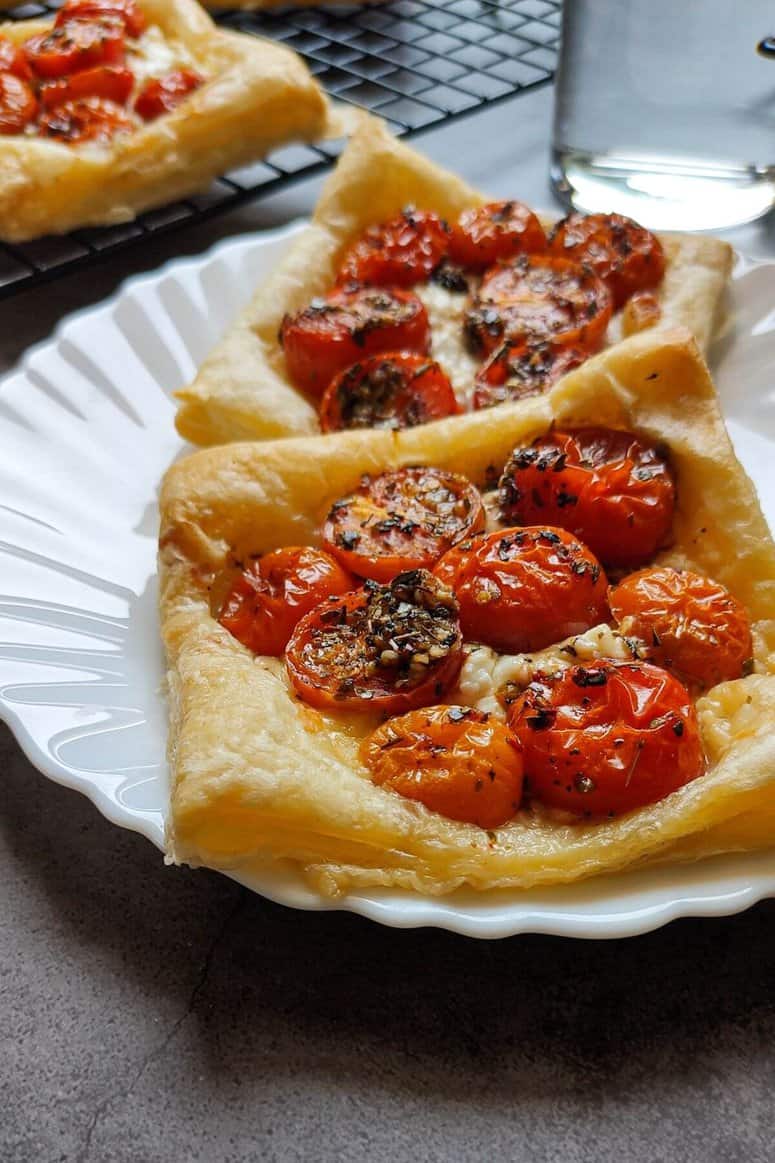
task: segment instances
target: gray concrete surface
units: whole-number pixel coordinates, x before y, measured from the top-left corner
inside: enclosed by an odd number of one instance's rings
[[[483,944],[438,931],[395,932],[345,914],[304,914],[272,905],[212,873],[166,869],[149,843],[106,822],[86,800],[45,780],[28,764],[5,729],[0,727],[0,1155],[1,1163],[236,1163],[240,1161],[479,1161],[707,1163],[756,1163],[774,1158],[775,903],[766,902],[733,919],[677,922],[655,934],[627,941],[589,943],[533,936]],[[10,366],[30,343],[46,337],[62,314],[109,294],[125,275],[179,253],[195,253],[228,233],[282,221],[308,208],[317,185],[306,183],[282,196],[125,258],[113,265],[0,304],[0,369]],[[418,145],[489,189],[519,194],[537,205],[550,205],[546,171],[550,94],[544,91],[418,140]],[[729,236],[752,253],[773,254],[771,222]]]

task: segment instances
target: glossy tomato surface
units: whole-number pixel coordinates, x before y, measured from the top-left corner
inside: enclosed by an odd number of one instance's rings
[[[607,620],[609,616],[606,575],[594,555],[566,531],[550,526],[501,530],[460,544],[440,559],[433,572],[454,591],[459,603],[461,623],[466,640],[482,643],[504,653],[536,651]]]
[[[547,255],[534,255],[496,264],[486,272],[466,314],[465,329],[470,346],[476,351],[490,353],[506,339],[523,342],[550,341],[556,346],[572,346],[595,352],[602,344],[612,312],[612,298],[606,284],[590,270],[567,260]]]
[[[429,809],[451,819],[491,829],[507,822],[519,809],[522,794],[523,766],[519,747],[510,729],[481,712],[460,706],[440,705],[418,710],[390,719],[365,740],[361,748],[361,755],[374,783],[424,805]]]
[[[284,317],[280,331],[280,340],[284,350],[288,374],[298,387],[314,396],[322,396],[336,374],[371,355],[398,350],[427,354],[430,347],[430,331],[427,313],[421,301],[410,292],[398,289],[349,287],[337,289],[313,300],[302,311]]]
[[[609,597],[612,612],[624,634],[640,638],[645,642],[652,660],[676,672],[685,682],[707,688],[721,682],[738,678],[750,669],[753,649],[749,619],[744,606],[721,585],[692,571],[681,571],[668,567],[653,567],[631,574],[611,590]]]
[[[550,250],[557,255],[589,266],[604,280],[612,292],[615,310],[620,307],[636,292],[656,287],[663,280],[665,269],[665,257],[661,243],[655,235],[634,221],[619,214],[590,214],[572,213],[556,225],[550,239]]]
[[[148,122],[176,109],[187,97],[204,83],[204,76],[191,69],[179,69],[170,72],[160,78],[151,78],[144,84],[135,101],[135,109],[138,115]]]
[[[48,32],[30,38],[23,46],[27,60],[35,74],[42,79],[55,79],[97,65],[123,65],[125,53],[125,30],[121,19],[105,18],[96,21],[78,20],[69,20],[57,25]]]
[[[355,587],[356,581],[328,554],[314,547],[283,547],[252,560],[243,568],[228,570],[216,580],[211,593],[211,608],[218,621],[246,646],[257,654],[275,656],[282,654],[296,625],[301,618],[326,598],[347,593]]]
[[[438,363],[421,354],[405,352],[391,352],[361,360],[333,378],[321,401],[320,416],[322,431],[327,432],[353,428],[386,428],[395,430],[413,427],[460,412],[451,383]]]
[[[523,203],[513,200],[495,202],[463,211],[450,233],[449,252],[452,261],[474,270],[483,270],[502,259],[509,259],[520,254],[541,252],[547,248],[546,235],[536,215]]]
[[[565,374],[585,361],[590,353],[579,347],[557,347],[547,342],[531,343],[505,341],[490,356],[476,375],[473,402],[474,409],[481,409],[542,394]]]
[[[428,278],[446,254],[449,243],[449,230],[436,213],[428,211],[408,209],[389,221],[369,227],[345,254],[338,276],[338,283],[356,282],[369,285],[409,287]]]
[[[108,66],[96,66],[76,73],[62,79],[45,82],[40,89],[40,102],[46,108],[51,108],[68,102],[90,97],[107,99],[119,105],[125,105],[131,94],[134,84],[134,77],[130,69],[122,67]]]
[[[58,13],[55,24],[59,26],[71,19],[93,20],[101,18],[115,18],[122,22],[128,35],[133,38],[138,38],[147,28],[147,20],[136,0],[67,0]]]
[[[573,666],[553,677],[538,675],[509,709],[509,722],[523,749],[527,793],[546,805],[587,816],[615,816],[658,801],[703,773],[704,760],[695,710],[687,690],[669,672],[648,663],[626,663],[602,660],[583,666]]]
[[[457,542],[485,528],[485,514],[480,494],[473,484],[461,475],[433,468],[409,467],[384,473],[374,478],[365,477],[356,492],[335,502],[330,510],[323,529],[324,545],[353,573],[380,581],[388,581],[403,570],[430,567]]]
[[[34,92],[26,82],[13,73],[0,73],[0,135],[14,135],[22,133],[36,116],[38,105]]]
[[[0,73],[11,73],[25,81],[30,81],[32,77],[32,71],[28,63],[24,52],[20,46],[4,37],[0,36]]]
[[[326,600],[299,621],[286,648],[286,666],[289,680],[298,697],[316,708],[382,714],[396,714],[437,702],[457,678],[464,658],[456,600],[450,590],[425,570],[411,570],[397,576],[388,586],[370,582],[344,597]]]
[[[132,132],[135,128],[135,121],[123,108],[111,101],[96,98],[87,98],[74,101],[66,102],[44,112],[39,119],[38,126],[41,135],[53,138],[69,145],[89,143],[97,145],[106,144],[118,134]]]
[[[598,428],[586,428],[551,432],[527,446],[516,448],[505,468],[499,484],[499,501],[505,522],[529,525],[543,520],[565,528],[584,541],[606,566],[636,566],[644,563],[669,540],[675,503],[675,480],[666,458],[651,442],[626,431]]]

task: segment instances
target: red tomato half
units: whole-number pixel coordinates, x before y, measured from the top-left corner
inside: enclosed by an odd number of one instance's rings
[[[369,769],[372,781],[449,818],[490,830],[510,820],[520,808],[523,764],[518,746],[509,728],[479,711],[459,706],[440,705],[414,711],[390,719],[365,740],[361,748],[362,761]]]
[[[596,427],[549,433],[528,446],[515,448],[500,480],[499,497],[503,519],[510,523],[530,525],[544,520],[567,529],[585,542],[606,566],[631,566],[645,563],[668,540],[675,503],[675,486],[670,466],[653,444],[627,432]]]
[[[301,699],[318,708],[390,714],[400,713],[438,701],[457,678],[463,659],[462,642],[454,594],[425,570],[413,570],[400,574],[387,586],[368,581],[363,588],[340,598],[328,599],[300,620],[286,649],[286,667],[292,687]]]
[[[384,473],[374,478],[364,477],[358,492],[337,501],[330,510],[323,529],[324,544],[352,573],[385,582],[404,570],[430,567],[457,542],[484,528],[485,515],[480,494],[473,484],[461,475],[433,468],[410,467]]]
[[[390,352],[360,361],[334,378],[325,393],[320,406],[321,428],[325,432],[354,428],[377,428],[400,429],[416,426],[461,412],[450,382],[438,363],[424,356],[414,353]]]
[[[23,46],[28,61],[34,73],[42,79],[58,78],[97,65],[120,65],[124,64],[125,33],[123,23],[118,19],[106,18],[94,21],[69,20],[55,27],[50,31],[31,38]]]
[[[22,133],[28,124],[34,120],[38,107],[36,98],[30,86],[13,73],[0,73],[0,135],[14,135]]]
[[[299,619],[328,597],[344,594],[354,588],[356,582],[329,554],[311,547],[285,547],[252,560],[245,568],[227,571],[216,580],[211,591],[211,609],[217,620],[242,643],[257,654],[278,656],[282,654]]]
[[[460,544],[440,559],[433,572],[453,589],[459,602],[461,623],[466,640],[483,643],[503,653],[535,651],[608,620],[607,583],[604,571],[592,553],[563,529],[544,527],[501,530]]]
[[[32,78],[32,72],[22,48],[12,41],[0,36],[0,73],[12,73],[20,79],[29,82]]]
[[[519,254],[540,252],[546,250],[547,240],[543,229],[536,215],[523,203],[516,201],[500,201],[463,211],[451,233],[449,247],[450,258],[461,265],[478,270],[483,270],[498,261],[512,258]]]
[[[474,409],[483,409],[499,404],[542,394],[566,373],[589,358],[589,352],[577,347],[556,347],[549,343],[526,344],[522,342],[507,341],[494,351],[476,375],[473,402]]]
[[[750,666],[753,650],[749,619],[744,607],[722,585],[690,571],[681,571],[666,567],[653,567],[628,575],[609,595],[612,612],[623,633],[640,638],[647,644],[650,658],[677,673],[684,681],[708,688],[720,682],[740,678]]]
[[[368,228],[346,253],[342,262],[337,280],[339,284],[353,282],[381,286],[410,286],[428,278],[446,254],[449,243],[449,229],[436,213],[427,211],[406,209],[394,219]]]
[[[408,291],[350,287],[338,289],[314,300],[304,309],[283,319],[280,335],[289,375],[298,387],[314,396],[321,396],[337,373],[371,355],[398,350],[427,353],[430,346],[429,322],[425,308],[419,299]]]
[[[110,17],[122,20],[127,34],[133,38],[138,38],[146,29],[147,21],[136,0],[67,0],[59,12],[55,24],[60,26],[69,19],[93,20],[99,18]]]
[[[135,104],[135,110],[145,121],[150,121],[177,108],[189,94],[204,85],[204,77],[192,69],[181,69],[170,72],[161,78],[148,80],[138,95]]]
[[[602,344],[612,312],[611,295],[605,283],[589,270],[566,260],[546,255],[520,256],[509,263],[498,263],[486,272],[466,314],[465,327],[467,337],[473,349],[490,353],[506,339],[524,342],[550,341],[556,346],[572,346],[595,352]]]
[[[649,231],[630,219],[617,214],[591,214],[572,213],[556,225],[550,237],[550,250],[557,255],[588,265],[609,287],[613,296],[615,309],[621,307],[635,292],[657,286],[663,278],[665,269],[665,256],[659,239]]]
[[[40,99],[43,106],[49,109],[68,102],[90,97],[103,98],[120,105],[125,105],[133,89],[134,79],[132,72],[127,68],[107,66],[97,66],[58,80],[46,82],[40,87]]]
[[[626,663],[602,660],[583,666],[568,667],[558,678],[538,675],[509,709],[509,723],[523,749],[526,789],[532,797],[550,806],[588,816],[617,815],[657,801],[704,773],[704,760],[695,710],[687,690],[665,670],[646,663]]]
[[[96,98],[86,98],[81,100],[68,102],[44,112],[38,122],[40,134],[70,145],[89,143],[100,145],[108,143],[118,134],[132,132],[136,127],[133,118],[113,102]]]

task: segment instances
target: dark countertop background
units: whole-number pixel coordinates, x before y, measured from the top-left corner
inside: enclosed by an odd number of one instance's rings
[[[677,921],[656,933],[628,940],[585,942],[532,935],[483,943],[434,930],[398,931],[346,914],[296,912],[271,904],[213,873],[164,868],[160,855],[146,840],[108,824],[87,800],[46,780],[27,763],[6,729],[0,726],[0,1160],[4,1163],[104,1163],[411,1160],[415,1163],[486,1160],[756,1163],[774,1158],[775,902],[764,902],[734,919]],[[124,277],[183,253],[197,253],[228,234],[273,225],[309,211],[319,182],[308,182],[221,219],[167,237],[112,264],[0,303],[0,372],[13,364],[30,344],[46,338],[62,315],[110,295]],[[544,89],[417,139],[416,145],[491,191],[515,194],[540,207],[554,204],[546,177],[552,93]],[[769,220],[727,235],[748,254],[775,255],[773,223]]]

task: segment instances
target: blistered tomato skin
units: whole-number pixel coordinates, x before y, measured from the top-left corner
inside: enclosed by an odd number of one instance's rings
[[[509,728],[481,712],[461,706],[441,705],[430,707],[390,719],[365,740],[361,748],[361,755],[374,783],[424,805],[430,810],[449,818],[492,830],[510,820],[519,809],[522,795],[523,767],[520,750]]]
[[[406,569],[429,568],[456,543],[484,529],[486,519],[481,497],[474,485],[461,475],[433,468],[411,467],[387,472],[373,478],[364,477],[358,491],[335,502],[330,510],[323,529],[324,546],[348,569],[358,575],[385,582]]]
[[[251,560],[245,567],[227,571],[217,579],[211,591],[211,609],[218,621],[244,645],[259,655],[281,656],[298,621],[326,598],[347,593],[355,587],[356,582],[329,554],[311,547],[285,547]]]
[[[473,270],[483,270],[499,260],[512,258],[519,254],[543,252],[547,247],[546,235],[536,215],[523,203],[514,200],[495,202],[463,211],[450,233],[449,254],[452,261]]]
[[[410,570],[399,575],[386,586],[368,580],[362,588],[340,598],[327,599],[299,621],[286,648],[286,669],[291,688],[301,700],[318,709],[390,715],[437,703],[456,680],[464,659],[457,604],[451,591],[425,570]]]
[[[602,346],[612,311],[612,298],[606,284],[589,269],[553,255],[525,255],[509,262],[497,263],[487,271],[465,315],[465,333],[470,347],[475,351],[490,354],[505,340],[528,343],[549,341],[558,347],[579,347],[592,353]]]
[[[357,283],[379,286],[409,287],[428,278],[446,255],[449,243],[449,229],[436,213],[409,208],[389,221],[369,227],[347,252],[342,262],[337,279],[338,284]]]
[[[553,254],[589,265],[608,285],[613,295],[615,309],[619,308],[636,292],[654,288],[663,280],[665,269],[665,256],[659,239],[649,231],[630,219],[618,214],[591,214],[572,213],[556,225],[551,235],[549,246]]]
[[[461,624],[466,640],[484,644],[506,654],[535,651],[608,620],[607,581],[603,569],[591,552],[563,529],[546,527],[508,528],[462,543],[443,556],[433,573],[454,591],[460,606]]]
[[[739,678],[751,669],[753,649],[749,619],[744,607],[721,585],[696,573],[664,567],[653,567],[631,574],[612,589],[609,596],[612,613],[623,633],[643,640],[653,661],[673,671],[686,683],[708,689],[720,682]]]
[[[11,73],[0,73],[0,136],[20,134],[34,120],[38,108],[38,104],[32,89],[24,80]]]
[[[499,483],[499,501],[504,521],[528,525],[544,521],[564,528],[586,543],[606,567],[636,567],[647,561],[669,541],[675,502],[675,484],[672,472],[664,456],[652,443],[629,432],[602,428],[584,428],[546,434],[527,446],[515,448]]]
[[[47,32],[31,38],[23,44],[27,60],[34,73],[41,79],[57,79],[80,70],[100,65],[123,66],[125,53],[125,27],[121,20],[109,17],[97,20],[82,20],[68,19]]]
[[[390,352],[362,360],[335,376],[324,394],[320,408],[321,426],[323,433],[355,428],[384,428],[396,430],[412,427],[461,412],[451,383],[439,364],[425,356],[406,352]]]
[[[144,85],[137,97],[135,107],[136,113],[146,121],[151,121],[175,109],[193,92],[204,84],[204,77],[193,69],[177,69],[160,78],[151,78]]]
[[[121,20],[128,35],[134,38],[140,37],[147,27],[146,19],[136,0],[67,0],[56,16],[55,26],[60,26],[68,20],[73,19],[93,20],[107,17]]]
[[[113,102],[97,98],[86,98],[67,102],[45,111],[38,120],[39,133],[69,145],[91,144],[106,145],[118,134],[131,133],[135,128],[135,121],[122,107]]]
[[[506,341],[493,352],[476,375],[472,407],[477,410],[542,394],[569,371],[586,361],[590,353],[580,348],[570,347],[557,347],[547,342],[531,344],[521,342]]]
[[[21,47],[8,39],[0,36],[0,74],[10,73],[27,83],[32,80],[32,71]]]
[[[91,97],[106,99],[120,105],[126,105],[134,85],[134,77],[131,70],[123,67],[105,66],[95,66],[61,79],[45,82],[40,89],[40,102],[46,108],[53,108],[68,102]]]
[[[322,396],[336,374],[369,356],[397,350],[427,354],[430,348],[430,328],[426,309],[416,296],[406,290],[348,286],[314,299],[304,310],[284,317],[280,331],[280,341],[284,351],[288,374],[297,387],[315,397]]]
[[[616,816],[658,801],[704,773],[705,765],[696,715],[688,690],[667,671],[647,663],[622,663],[602,659],[587,666],[571,666],[557,676],[538,676],[509,708],[508,721],[523,750],[526,792],[530,797],[546,805],[589,817]]]

